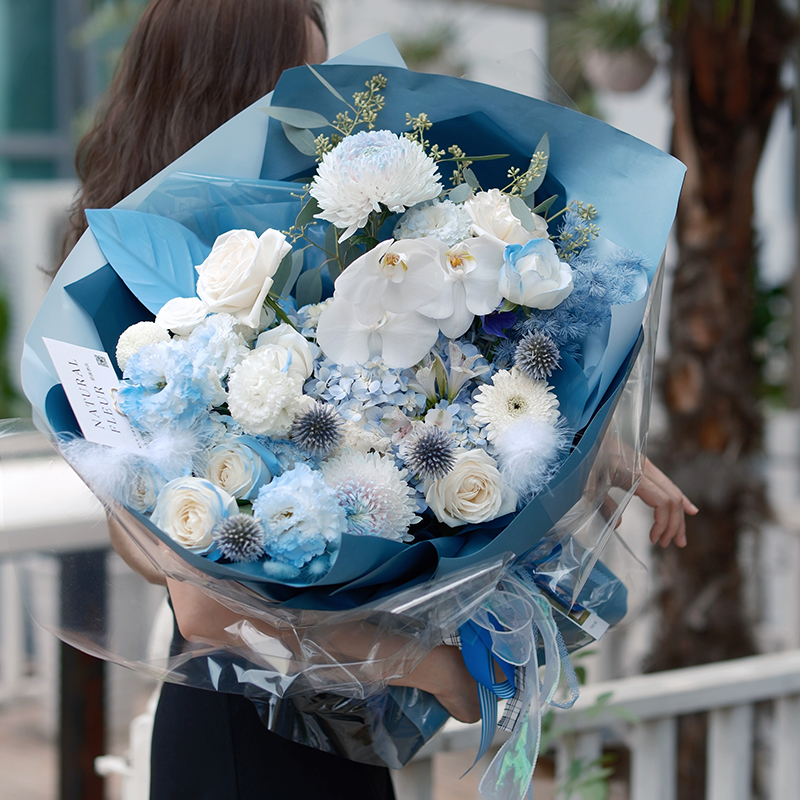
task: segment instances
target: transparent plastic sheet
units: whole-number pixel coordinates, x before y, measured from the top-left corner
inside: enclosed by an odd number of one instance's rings
[[[614,535],[614,527],[639,478],[645,438],[656,314],[648,311],[643,334],[632,355],[625,337],[638,333],[643,308],[623,308],[600,350],[612,342],[617,352],[610,362],[600,358],[575,418],[591,422],[573,454],[546,491],[505,529],[489,526],[432,543],[424,542],[377,557],[371,566],[344,579],[282,585],[246,574],[213,569],[199,557],[183,554],[146,520],[115,505],[111,511],[141,554],[165,576],[188,583],[241,617],[217,641],[204,645],[175,642],[172,653],[158,657],[125,646],[108,634],[109,625],[56,622],[50,630],[95,654],[172,681],[245,694],[258,702],[264,723],[280,734],[357,760],[399,766],[444,722],[443,711],[433,698],[416,691],[386,687],[386,682],[411,670],[430,649],[506,592],[510,555],[532,551],[522,565],[538,580],[514,584],[532,610],[518,647],[501,646],[494,631],[492,651],[535,673],[544,656],[546,676],[540,691],[538,678],[528,681],[522,732],[517,738],[535,758],[540,707],[552,700],[561,638],[564,652],[586,644],[589,635],[565,614],[577,603],[614,625],[629,614],[642,576],[636,563]],[[260,173],[236,180],[216,176],[217,159],[180,167],[136,205],[141,209],[176,220],[205,242],[230,225],[285,227],[292,214],[290,181],[298,158],[278,143],[266,151]],[[651,226],[643,209],[651,197],[670,196],[676,177],[664,167],[645,197],[615,184],[613,170],[625,175],[627,164],[609,164],[609,182],[602,181],[602,157],[585,155],[597,168],[597,187],[602,185],[609,239],[658,259],[666,235],[664,214]],[[605,139],[577,131],[586,121],[570,118],[576,130],[569,130],[562,115],[551,112],[551,138],[569,134],[573,146],[603,148]],[[521,796],[527,783],[510,783],[504,766],[483,787],[490,796]],[[33,353],[42,346],[28,337],[27,368],[45,388]],[[110,580],[87,574],[73,592],[93,596],[87,581]],[[659,307],[660,271],[650,294],[650,309]],[[42,402],[33,404],[42,420],[55,419]],[[96,266],[68,275],[82,279],[105,263],[96,259]],[[554,172],[572,170],[571,161],[555,161]],[[63,313],[81,313],[61,298]],[[444,124],[465,124],[455,112]],[[504,113],[517,122],[516,104]],[[359,86],[363,77],[340,73]],[[339,563],[356,550],[340,550]],[[614,560],[599,559],[612,546]],[[439,103],[446,106],[452,99],[444,93]],[[601,196],[586,186],[586,197]],[[538,134],[522,147],[534,147]],[[264,204],[264,193],[278,193]],[[630,163],[647,156],[638,151]],[[569,196],[577,190],[567,179]],[[89,252],[78,247],[75,258]]]

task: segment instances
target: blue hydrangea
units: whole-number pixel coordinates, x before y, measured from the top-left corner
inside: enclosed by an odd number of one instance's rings
[[[425,411],[426,397],[409,386],[409,382],[414,376],[413,370],[400,370],[387,367],[381,359],[376,359],[363,365],[342,366],[324,357],[316,366],[315,373],[305,384],[305,393],[321,401],[331,404],[345,419],[367,423],[378,429],[388,409],[399,409],[411,418]]]
[[[208,409],[225,401],[225,392],[215,371],[210,365],[197,362],[191,349],[183,342],[172,340],[145,346],[130,357],[126,365],[125,376],[118,395],[118,406],[136,427],[147,432],[154,432],[165,426],[186,428],[208,415]]]

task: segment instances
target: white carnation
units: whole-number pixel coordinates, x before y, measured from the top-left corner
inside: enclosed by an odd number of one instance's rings
[[[282,364],[275,358],[274,346],[268,345],[252,352],[231,373],[228,384],[228,405],[231,415],[247,433],[279,437],[287,437],[295,416],[302,403],[302,380],[297,374],[283,371]]]
[[[381,204],[393,212],[400,212],[418,203],[438,197],[442,189],[436,164],[418,143],[385,131],[364,131],[346,138],[336,147],[324,156],[309,190],[322,210],[317,216],[345,230],[341,240],[346,239],[365,224],[371,211],[379,212]]]
[[[116,359],[120,370],[124,371],[128,361],[132,355],[147,345],[169,340],[170,336],[165,328],[154,322],[143,321],[128,327],[119,337],[116,349]]]

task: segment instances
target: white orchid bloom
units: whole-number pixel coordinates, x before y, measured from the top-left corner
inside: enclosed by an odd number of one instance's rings
[[[390,368],[409,368],[422,360],[437,340],[438,328],[436,322],[415,312],[400,314],[385,312],[382,318],[369,325],[362,324],[356,317],[352,303],[342,297],[334,296],[333,302],[327,306],[320,317],[317,333],[317,342],[330,359],[342,365],[362,364],[379,356]]]
[[[449,248],[438,242],[439,262],[444,278],[443,286],[437,297],[417,309],[421,314],[436,319],[443,334],[449,338],[456,338],[464,334],[471,325],[475,315],[491,314],[503,300],[498,289],[498,280],[503,264],[504,243],[494,237],[482,236],[465,240]]]
[[[389,240],[382,242],[352,263],[335,281],[336,296],[348,301],[352,304],[354,314],[362,325],[371,325],[382,320],[386,312],[394,314],[404,314],[415,311],[438,295],[445,281],[443,271],[437,266],[440,258],[436,240],[421,239],[399,241]]]

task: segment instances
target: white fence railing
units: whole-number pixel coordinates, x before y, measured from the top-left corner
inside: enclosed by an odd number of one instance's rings
[[[678,719],[682,714],[708,713],[707,783],[706,800],[752,800],[755,744],[754,704],[769,702],[772,720],[766,742],[766,795],[769,800],[796,800],[800,794],[800,649],[696,667],[593,684],[584,688],[575,709],[556,712],[556,727],[562,732],[556,752],[556,772],[563,775],[571,759],[580,758],[589,761],[599,758],[610,731],[631,750],[629,800],[676,800]],[[397,778],[399,800],[429,800],[433,797],[431,759],[438,753],[477,748],[480,736],[479,727],[450,722],[442,733],[426,746]],[[608,697],[601,710],[586,714],[602,697]],[[636,723],[622,722],[620,710]]]

